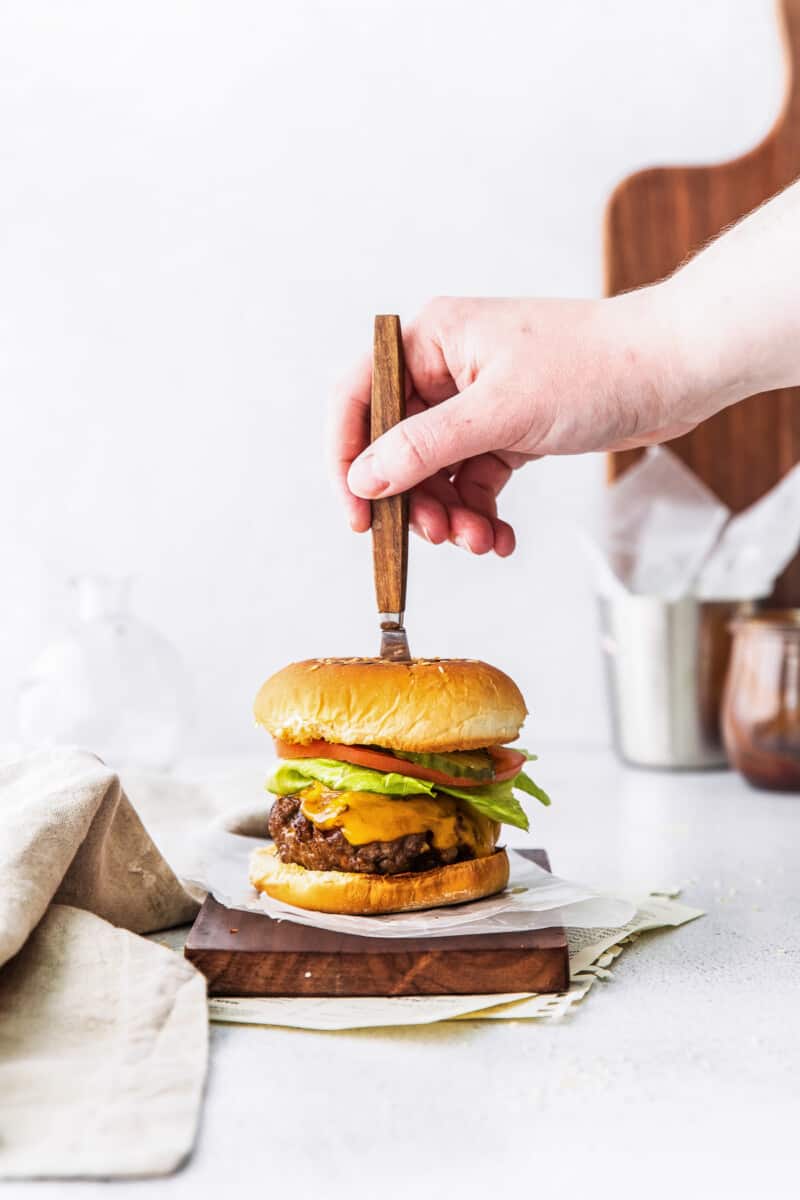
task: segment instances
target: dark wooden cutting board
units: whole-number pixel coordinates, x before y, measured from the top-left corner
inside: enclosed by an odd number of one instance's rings
[[[736,160],[709,166],[678,166],[651,168],[632,175],[619,184],[610,198],[605,219],[605,277],[607,294],[617,294],[663,278],[726,227],[796,179],[800,172],[800,0],[784,0],[779,4],[787,67],[787,85],[784,106],[771,132],[760,145]],[[753,397],[716,416],[670,445],[733,511],[743,510],[770,489],[800,458],[800,387]],[[800,604],[800,556],[796,557],[779,581],[773,598],[781,604]],[[642,451],[627,451],[610,456],[610,477],[617,478]],[[736,6],[731,6],[731,20],[737,20]]]
[[[369,938],[340,934],[270,918],[263,914],[227,909],[209,897],[204,903],[188,937],[184,954],[207,978],[210,996],[369,996],[491,994],[514,992],[558,993],[569,987],[569,959],[565,930],[561,927],[526,932],[409,939]],[[549,870],[548,856],[542,849],[519,852]]]

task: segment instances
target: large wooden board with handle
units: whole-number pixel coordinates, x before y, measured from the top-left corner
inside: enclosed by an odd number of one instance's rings
[[[616,188],[607,206],[605,226],[605,277],[607,294],[615,294],[661,279],[722,230],[800,176],[800,0],[782,0],[777,6],[786,53],[787,85],[783,109],[768,137],[756,148],[736,160],[711,166],[649,168],[629,177]],[[800,458],[800,387],[751,398],[716,416],[669,445],[735,512],[747,507],[772,487]],[[800,604],[800,556],[793,561],[779,582],[773,599],[784,604]],[[642,451],[627,451],[610,456],[610,478],[617,478]],[[732,6],[730,20],[737,20],[736,7]]]
[[[558,993],[569,987],[569,960],[565,930],[561,927],[518,933],[486,934],[407,939],[382,939],[340,934],[271,918],[263,914],[228,909],[208,897],[196,919],[186,943],[184,954],[207,977],[210,996],[334,996],[463,995],[520,992]],[[541,849],[520,852],[549,870],[547,855]]]

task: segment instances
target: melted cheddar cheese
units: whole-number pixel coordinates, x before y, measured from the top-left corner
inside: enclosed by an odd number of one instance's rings
[[[469,849],[477,858],[493,853],[500,827],[498,823],[480,814],[461,801],[444,795],[433,798],[427,796],[393,797],[363,792],[340,792],[328,790],[321,783],[315,783],[301,793],[301,813],[321,829],[339,828],[350,845],[361,845],[375,841],[389,841],[411,834],[428,833],[430,846],[441,850],[462,846]]]

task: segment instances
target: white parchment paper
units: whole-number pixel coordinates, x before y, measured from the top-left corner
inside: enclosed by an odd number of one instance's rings
[[[248,881],[250,855],[255,848],[265,845],[265,840],[237,835],[217,828],[203,834],[196,845],[191,881],[209,892],[219,902],[230,908],[265,914],[273,918],[343,933],[383,938],[421,936],[428,937],[540,929],[559,924],[576,928],[622,927],[634,916],[636,905],[627,899],[601,894],[581,884],[569,882],[551,874],[509,849],[511,873],[508,887],[502,894],[475,902],[416,913],[405,913],[374,917],[320,914],[284,904],[256,892]]]

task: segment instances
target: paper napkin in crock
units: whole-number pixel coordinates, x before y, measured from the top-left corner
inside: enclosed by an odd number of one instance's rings
[[[204,980],[185,960],[135,935],[191,921],[197,907],[154,845],[113,773],[93,756],[78,750],[51,750],[24,756],[0,756],[0,1177],[149,1176],[176,1169],[193,1145],[206,1068],[207,1020]]]

